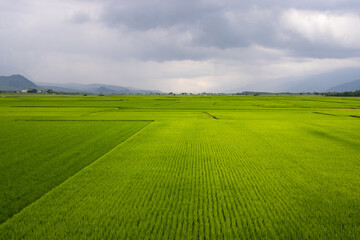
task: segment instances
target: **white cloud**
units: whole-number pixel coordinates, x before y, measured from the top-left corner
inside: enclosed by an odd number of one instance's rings
[[[80,0],[56,1],[39,0],[35,1],[20,0],[13,3],[0,0],[0,75],[9,74],[9,69],[16,69],[17,73],[24,73],[38,81],[45,82],[66,82],[91,83],[98,82],[167,91],[191,91],[198,92],[216,90],[222,91],[248,84],[293,76],[304,76],[342,68],[359,66],[360,46],[360,16],[348,9],[336,10],[320,9],[325,3],[317,3],[316,10],[311,10],[311,0],[302,3],[309,10],[281,8],[280,0],[272,1],[275,7],[265,1],[258,0],[253,3],[220,1],[187,1],[173,0],[161,5],[145,1],[84,1]],[[333,6],[341,6],[340,1],[332,1]]]
[[[356,26],[360,26],[360,16],[352,12],[342,12],[330,11],[332,12],[324,11],[326,12],[303,10],[291,9],[286,11],[285,11],[280,19],[281,23],[285,30],[296,33],[305,38],[311,42],[333,45],[339,45],[348,48],[360,48],[360,28]]]

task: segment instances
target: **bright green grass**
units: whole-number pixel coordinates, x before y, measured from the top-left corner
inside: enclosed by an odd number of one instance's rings
[[[253,110],[275,108],[281,109],[316,108],[348,108],[359,107],[360,102],[358,98],[354,97],[348,98],[313,96],[288,96],[284,95],[274,96],[102,96],[104,97],[92,96],[33,96],[10,95],[3,96],[0,102],[0,107],[5,106],[11,106],[15,112],[17,108],[25,107],[35,109],[44,107],[53,108],[54,110],[64,108],[83,108],[96,110],[98,108],[102,108],[113,109],[117,108],[121,110],[152,111],[166,111],[175,109],[180,110],[193,110],[197,111],[205,109],[218,110],[232,110],[251,109]]]
[[[281,238],[285,239],[294,238],[341,238],[354,239],[359,234],[360,190],[359,161],[353,157],[359,154],[360,136],[355,120],[346,118],[346,128],[339,128],[337,123],[317,116],[309,121],[306,117],[298,118],[299,122],[280,120],[234,121],[206,120],[180,121],[154,123],[57,188],[2,226],[3,238],[9,237],[36,239],[46,238],[57,239],[69,238],[120,239],[134,238],[171,239],[177,238],[194,239]],[[332,130],[326,135],[321,134],[325,129]],[[347,140],[338,139],[339,135],[351,139]]]
[[[56,97],[34,96],[18,97],[14,95],[0,100],[0,110],[7,115],[0,118],[17,125],[19,119],[47,120],[51,119],[102,120],[155,120],[154,122],[55,188],[0,226],[0,239],[358,239],[360,234],[360,118],[354,117],[359,114],[360,98],[347,98],[299,96],[219,96],[175,98],[168,96],[78,96]],[[216,116],[217,120],[211,118],[208,114]]]
[[[0,121],[0,127],[1,131],[0,140],[0,217],[0,222],[4,221],[23,208],[89,164],[148,124],[149,122],[84,121]]]

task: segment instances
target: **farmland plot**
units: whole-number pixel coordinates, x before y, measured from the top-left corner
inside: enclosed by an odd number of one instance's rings
[[[150,122],[108,121],[0,121],[0,129],[1,129],[0,140],[0,222],[3,222],[29,204],[83,168],[120,143],[148,124]]]
[[[230,110],[225,113],[208,111],[212,116],[220,115],[218,121],[204,114],[196,118],[174,118],[155,122],[54,189],[40,199],[0,226],[0,238],[33,239],[143,239],[278,239],[357,239],[360,233],[360,173],[359,157],[360,149],[360,125],[358,119],[349,117],[334,117],[310,113],[293,115],[293,111],[279,113],[263,118],[263,112],[248,112],[241,117],[241,112],[235,112],[232,118]]]

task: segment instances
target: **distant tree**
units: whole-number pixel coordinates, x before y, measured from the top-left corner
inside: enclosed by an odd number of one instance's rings
[[[37,89],[27,89],[27,93],[37,93]]]
[[[51,89],[47,89],[45,92],[45,93],[50,94],[54,93],[55,92]]]
[[[352,92],[353,91],[339,92],[329,92],[321,93],[322,95],[329,96],[342,96],[349,97],[353,96],[356,97],[360,96],[360,90],[357,90]]]

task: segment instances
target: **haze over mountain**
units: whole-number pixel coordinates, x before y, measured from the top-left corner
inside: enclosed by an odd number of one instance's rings
[[[345,69],[322,74],[315,75],[304,79],[294,78],[281,79],[272,82],[266,81],[257,84],[249,85],[227,91],[227,93],[231,93],[247,91],[262,92],[289,92],[293,93],[308,92],[324,92],[333,91],[337,92],[350,91],[354,91],[360,88],[360,80],[350,81],[360,77],[360,69]],[[0,90],[11,91],[17,90],[17,91],[31,88],[35,88],[39,90],[44,90],[51,89],[58,92],[74,92],[98,94],[139,94],[162,93],[161,91],[155,90],[145,90],[128,87],[100,84],[78,84],[74,83],[64,84],[57,84],[38,82],[36,84],[23,76],[18,74],[19,75],[4,76],[0,76]]]
[[[0,90],[11,91],[18,91],[27,89],[31,88],[35,88],[39,90],[44,90],[51,89],[55,91],[62,92],[78,92],[98,94],[102,93],[103,94],[141,94],[158,93],[162,92],[155,90],[145,90],[132,88],[128,88],[119,86],[98,84],[63,84],[55,85],[57,84],[40,83],[36,84],[28,79],[21,75],[12,75],[10,76],[0,76]]]
[[[42,86],[44,88],[50,88],[56,91],[60,91],[73,92],[85,92],[98,94],[102,93],[103,94],[141,94],[158,93],[162,93],[161,91],[157,90],[148,90],[140,89],[129,87],[118,86],[114,85],[98,84],[99,83],[91,84],[83,84],[69,83],[63,84],[65,83],[59,83],[55,84],[51,83],[37,82],[37,84]]]
[[[340,92],[351,91],[360,90],[360,79],[358,80],[356,80],[342,84],[335,86],[329,89],[328,88],[328,92]]]
[[[329,88],[352,81],[360,78],[360,68],[356,68],[352,69],[344,69],[338,70],[316,75],[303,79],[299,81],[291,82],[287,86],[282,89],[282,91],[295,92],[326,92]]]
[[[331,88],[360,78],[360,68],[346,68],[320,74],[312,75],[304,78],[300,77],[285,78],[272,80],[268,80],[260,81],[254,84],[247,85],[227,91],[228,92],[256,91],[273,92],[290,92],[294,93],[301,92],[327,92]],[[354,89],[350,91],[357,90]]]
[[[38,88],[38,86],[28,79],[21,75],[12,75],[10,76],[0,76],[0,90],[11,91],[18,90],[16,91],[32,88]]]

